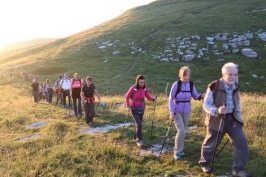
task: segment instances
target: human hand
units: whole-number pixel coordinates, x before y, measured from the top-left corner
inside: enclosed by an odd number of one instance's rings
[[[201,92],[200,96],[202,97],[200,98],[204,98],[205,94],[206,93]]]
[[[170,120],[173,121],[174,121],[175,117],[175,115],[174,114],[170,114]]]
[[[154,99],[155,104],[157,101],[157,95]]]
[[[217,111],[219,115],[220,114],[226,114],[227,110],[227,108],[224,104],[223,106],[220,106]]]
[[[128,112],[132,111],[131,110],[130,107],[127,108]]]

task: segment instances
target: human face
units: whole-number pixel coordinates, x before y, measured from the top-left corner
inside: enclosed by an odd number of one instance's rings
[[[140,87],[144,87],[145,83],[145,79],[141,79],[143,80],[139,79],[138,83]]]
[[[87,84],[91,84],[92,80],[93,79],[88,78],[90,79],[87,79]]]
[[[66,73],[64,74],[65,78],[68,78],[70,76]]]
[[[237,78],[238,74],[237,69],[233,68],[228,68],[225,73],[222,73],[222,75],[223,79],[228,86],[232,86],[237,80]]]
[[[74,79],[77,80],[79,79],[79,76],[78,75],[74,75]]]
[[[188,82],[190,78],[190,73],[188,71],[187,73],[180,77],[183,82]]]

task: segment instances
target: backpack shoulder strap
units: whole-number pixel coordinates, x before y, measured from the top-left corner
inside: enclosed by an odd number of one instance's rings
[[[181,80],[178,80],[177,83],[177,89],[175,95],[175,99],[176,97],[179,93],[180,93],[182,84]]]
[[[193,90],[193,82],[191,81],[189,81],[190,85],[190,92],[192,96]]]
[[[219,80],[216,80],[214,81],[210,84],[209,85],[210,90],[213,92],[213,100],[215,100],[218,87],[219,87]]]
[[[137,89],[136,85],[132,85],[134,86],[132,95],[130,97],[132,100],[134,96],[137,90]]]

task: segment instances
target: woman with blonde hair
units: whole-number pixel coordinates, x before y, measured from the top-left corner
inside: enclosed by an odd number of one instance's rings
[[[188,66],[185,66],[180,69],[179,74],[180,80],[176,81],[172,86],[169,97],[169,103],[170,119],[175,122],[174,123],[177,130],[175,140],[174,153],[174,157],[176,160],[180,160],[186,154],[183,152],[184,146],[184,139],[186,134],[186,130],[191,115],[192,109],[190,101],[192,97],[195,100],[200,100],[204,97],[204,93],[198,94],[194,85],[193,86],[193,82],[189,81],[190,77],[191,71]]]
[[[73,101],[73,105],[76,118],[77,117],[81,117],[82,113],[81,106],[81,96],[80,96],[82,85],[83,87],[83,81],[84,80],[80,79],[80,75],[77,73],[75,73],[73,79],[71,79],[70,90],[70,97],[71,97]],[[78,101],[78,108],[77,105],[77,99]]]

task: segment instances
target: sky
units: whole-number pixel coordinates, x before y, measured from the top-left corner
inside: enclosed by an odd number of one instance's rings
[[[0,0],[0,48],[14,43],[37,38],[62,38],[88,29],[104,22],[121,14],[127,10],[137,6],[138,6],[147,4],[155,0]]]

